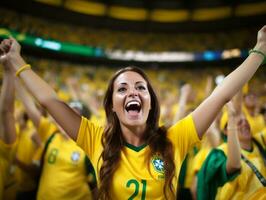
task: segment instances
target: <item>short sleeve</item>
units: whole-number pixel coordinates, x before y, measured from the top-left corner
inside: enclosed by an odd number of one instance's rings
[[[191,114],[179,121],[174,125],[168,129],[167,134],[168,139],[171,141],[174,146],[175,149],[179,148],[180,158],[183,160],[185,156],[189,150],[191,148],[198,142],[200,141],[198,135],[196,131],[195,125]]]
[[[78,134],[76,142],[85,152],[89,157],[92,161],[95,155],[95,152],[101,148],[101,139],[103,132],[103,127],[97,125],[91,122],[91,121],[84,117],[82,117],[82,118]]]

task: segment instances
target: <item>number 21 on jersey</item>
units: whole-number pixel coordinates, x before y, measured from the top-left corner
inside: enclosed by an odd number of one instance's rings
[[[140,192],[140,187],[142,188],[141,191],[141,200],[145,200],[146,195],[146,191],[147,181],[145,180],[141,180],[141,182],[140,182],[135,179],[131,179],[127,182],[126,187],[129,188],[133,188],[134,190],[134,191],[130,197],[129,196],[128,200],[134,200],[134,198],[138,196]]]

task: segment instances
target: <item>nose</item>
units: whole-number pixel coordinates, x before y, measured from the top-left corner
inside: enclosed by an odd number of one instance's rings
[[[132,97],[138,96],[138,92],[135,88],[131,88],[129,91],[129,96]]]

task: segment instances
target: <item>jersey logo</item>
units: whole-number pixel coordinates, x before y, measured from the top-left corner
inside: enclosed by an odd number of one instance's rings
[[[77,163],[79,161],[80,157],[80,152],[78,152],[74,151],[73,153],[72,151],[71,159],[73,163]]]
[[[164,161],[157,155],[155,156],[153,156],[152,161],[151,161],[154,168],[157,172],[164,174]]]

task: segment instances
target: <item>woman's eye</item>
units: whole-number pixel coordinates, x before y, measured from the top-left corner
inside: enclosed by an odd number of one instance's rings
[[[142,86],[138,86],[137,89],[140,90],[146,90],[146,87]]]
[[[125,92],[126,90],[126,88],[122,87],[118,89],[118,92]]]

